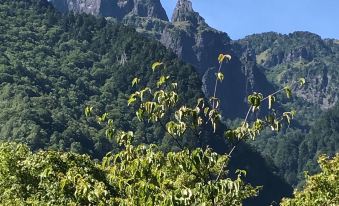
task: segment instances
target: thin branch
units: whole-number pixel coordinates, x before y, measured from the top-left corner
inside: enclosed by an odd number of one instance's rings
[[[167,133],[173,138],[180,148],[181,150],[185,150],[184,149],[183,145],[179,142],[177,138],[172,135],[167,129],[165,125],[160,121],[162,120],[159,120],[159,122],[161,126],[166,132]]]
[[[235,144],[234,145],[229,153],[227,155],[229,159],[236,148],[237,146],[241,141],[242,140],[237,140],[239,141]],[[223,170],[224,170],[225,165],[226,167],[226,162],[228,161],[225,161],[222,166],[215,181],[217,182],[220,178]]]
[[[216,98],[217,87],[218,83],[218,77],[216,77],[215,86],[214,91],[213,98]],[[223,63],[222,61],[219,65],[218,73],[220,73]],[[214,100],[212,105],[214,106],[212,106],[214,110],[215,108],[215,103]]]
[[[244,123],[246,123],[249,116],[250,112],[251,111],[253,106],[250,106],[249,110],[248,111],[244,120]]]
[[[292,88],[297,82],[294,82],[292,83],[288,86],[286,86],[271,94],[262,99],[261,102],[269,98],[269,96],[273,96],[283,91],[283,89],[284,91],[286,87],[288,87]]]

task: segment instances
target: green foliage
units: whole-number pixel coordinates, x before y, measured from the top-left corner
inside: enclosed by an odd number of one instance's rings
[[[290,199],[284,199],[281,204],[283,206],[315,206],[322,205],[331,206],[335,206],[339,204],[339,154],[335,154],[337,155],[332,159],[329,158],[323,155],[319,157],[318,163],[320,164],[321,172],[318,174],[312,176],[306,175],[306,183],[303,189],[299,191],[295,191],[294,197]]]
[[[164,134],[161,130],[159,125],[150,125],[146,122],[140,122],[134,117],[134,113],[125,103],[129,94],[133,92],[135,86],[141,84],[145,85],[159,81],[159,85],[164,84],[167,77],[161,78],[155,78],[150,67],[156,58],[166,63],[169,76],[177,80],[177,92],[187,104],[194,104],[194,99],[202,96],[200,80],[193,68],[177,60],[175,55],[156,42],[144,38],[132,29],[85,14],[63,16],[53,9],[46,0],[14,1],[7,0],[0,3],[0,123],[0,140],[16,140],[26,143],[34,150],[41,149],[68,150],[72,149],[81,153],[86,153],[98,158],[102,157],[116,145],[113,139],[108,141],[102,120],[114,119],[113,126],[129,130],[135,130],[136,142],[164,143],[163,148],[171,151],[171,143],[163,140]],[[143,81],[136,79],[130,84],[134,77],[143,76]],[[99,111],[108,111],[105,116]],[[165,69],[158,64],[157,69]],[[191,141],[192,146],[196,145]]]
[[[31,153],[26,146],[6,143],[1,145],[0,159],[1,183],[0,191],[2,195],[0,200],[8,205],[105,205],[110,204],[131,205],[190,205],[194,204],[219,205],[241,205],[243,200],[256,196],[259,190],[243,182],[243,171],[235,178],[225,170],[235,146],[228,154],[218,155],[202,143],[215,132],[216,137],[221,124],[221,117],[219,109],[220,100],[216,97],[217,83],[223,80],[222,64],[231,60],[231,55],[221,54],[218,59],[220,65],[216,80],[214,96],[208,100],[202,99],[200,81],[193,68],[178,61],[172,53],[168,52],[158,43],[142,38],[131,29],[108,22],[102,18],[96,18],[86,15],[69,15],[65,17],[55,12],[45,0],[32,0],[30,1],[2,1],[0,5],[0,42],[1,97],[0,109],[1,139],[15,139],[26,143],[35,150],[40,149],[69,150],[80,153],[87,153],[97,157],[106,156],[101,164],[84,155],[46,151]],[[231,143],[255,138],[268,126],[277,131],[281,129],[283,121],[290,123],[293,113],[276,114],[272,107],[274,94],[264,98],[260,93],[254,93],[249,99],[250,107],[246,119],[237,127],[225,132]],[[249,115],[256,116],[261,103],[268,98],[270,115],[250,121]],[[199,143],[205,149],[192,149]],[[152,64],[154,58],[161,61]],[[177,150],[166,154],[164,151]],[[152,145],[155,141],[159,146]],[[104,155],[113,149],[112,153]]]
[[[266,132],[254,142],[251,143],[265,156],[268,162],[271,162],[277,166],[280,175],[285,178],[287,182],[294,186],[302,185],[304,178],[303,171],[309,171],[313,174],[318,171],[317,158],[319,154],[333,155],[339,151],[338,143],[339,139],[333,122],[338,121],[334,116],[336,116],[335,106],[339,96],[338,90],[339,80],[338,66],[339,62],[337,45],[334,40],[323,40],[320,36],[307,32],[296,32],[286,35],[271,32],[249,36],[237,42],[244,52],[250,48],[256,56],[256,66],[274,86],[276,88],[286,86],[286,82],[297,81],[297,84],[287,89],[285,95],[288,97],[293,93],[292,101],[283,100],[279,101],[280,107],[276,111],[282,113],[292,108],[298,111],[289,128],[282,128],[282,132],[277,135],[269,132]],[[330,121],[323,116],[332,116]],[[267,89],[267,84],[262,86]],[[322,122],[322,128],[318,125]],[[300,86],[304,86],[302,88],[297,90]]]
[[[40,151],[33,154],[26,145],[11,143],[1,143],[0,146],[0,193],[0,201],[2,205],[106,205],[113,204],[114,200],[110,195],[114,194],[114,189],[109,183],[106,177],[105,171],[101,169],[98,165],[87,156],[73,153],[63,153],[48,151]]]
[[[259,152],[260,150],[267,158],[271,162],[279,168],[279,174],[287,180],[291,184],[295,186],[302,186],[304,179],[303,172],[307,171],[311,174],[319,173],[319,168],[316,162],[318,158],[319,154],[326,154],[332,156],[339,152],[338,148],[339,136],[339,129],[338,125],[339,119],[339,105],[336,105],[335,107],[318,116],[315,122],[309,130],[309,134],[306,134],[301,130],[289,128],[284,128],[285,132],[281,132],[276,134],[266,131],[253,143]],[[300,115],[298,110],[298,114],[288,113],[285,115]],[[284,118],[288,121],[289,116]]]
[[[215,177],[220,169],[228,160],[227,156],[219,155],[208,149],[204,151],[200,148],[193,151],[184,150],[176,153],[172,152],[167,154],[163,153],[154,145],[142,145],[135,147],[131,145],[127,141],[123,141],[126,149],[116,154],[107,154],[101,163],[94,162],[89,156],[72,153],[64,153],[49,151],[40,151],[34,154],[25,145],[13,143],[0,143],[0,193],[0,202],[4,205],[125,205],[185,205],[200,204],[211,205],[215,204],[240,205],[244,199],[257,195],[258,189],[245,184],[241,178],[244,174],[240,172],[234,180],[227,178],[215,182],[211,178]]]

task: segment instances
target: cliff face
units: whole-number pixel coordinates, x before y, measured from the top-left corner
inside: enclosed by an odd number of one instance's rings
[[[113,17],[121,20],[127,15],[136,15],[142,17],[148,17],[157,18],[163,20],[168,20],[166,13],[161,4],[159,0],[97,0],[52,0],[52,2],[59,10],[63,12],[72,11],[77,13],[82,12],[95,15],[99,15],[107,17]]]
[[[226,117],[231,118],[238,116],[245,113],[246,107],[245,98],[255,87],[254,77],[256,72],[254,67],[244,67],[241,62],[240,57],[233,52],[233,47],[230,39],[226,33],[218,31],[210,27],[200,15],[193,10],[191,1],[186,0],[179,0],[173,13],[171,25],[164,28],[160,41],[164,45],[168,48],[172,49],[181,59],[194,65],[202,78],[203,84],[203,92],[209,97],[213,95],[215,81],[218,65],[217,58],[220,53],[227,53],[232,55],[232,61],[224,66],[222,71],[225,75],[224,81],[218,86],[217,95],[221,100],[221,109]]]
[[[302,77],[306,78],[307,83],[303,89],[296,91],[298,96],[306,101],[315,105],[319,105],[323,109],[327,109],[333,107],[339,98],[339,93],[337,89],[339,82],[337,72],[337,65],[339,64],[338,51],[338,45],[335,40],[323,40],[320,36],[307,32],[295,32],[288,35],[283,35],[275,33],[267,33],[249,36],[236,42],[239,53],[245,53],[249,48],[253,50],[257,65],[265,74],[271,82],[277,85],[282,86],[287,83]]]

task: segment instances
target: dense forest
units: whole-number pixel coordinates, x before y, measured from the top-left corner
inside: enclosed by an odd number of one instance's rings
[[[132,29],[87,15],[70,15],[64,18],[58,13],[45,1],[7,1],[1,4],[1,60],[0,64],[1,72],[1,112],[0,121],[1,127],[0,138],[5,139],[18,140],[27,144],[33,149],[46,149],[69,150],[81,153],[87,153],[97,157],[101,157],[112,149],[112,144],[107,142],[101,126],[92,120],[87,121],[84,117],[84,109],[87,105],[91,105],[99,112],[109,112],[109,118],[116,119],[115,126],[126,129],[135,129],[140,142],[156,142],[160,144],[164,144],[164,148],[170,148],[171,140],[159,138],[164,136],[157,125],[150,125],[146,122],[140,123],[133,117],[135,112],[125,104],[129,95],[132,91],[131,82],[135,75],[143,75],[145,83],[155,81],[149,69],[153,61],[161,60],[166,63],[170,75],[177,79],[178,89],[183,100],[189,104],[192,100],[202,96],[200,82],[192,67],[177,60],[174,54],[168,51],[157,42],[147,40],[139,35]]]
[[[177,83],[178,105],[195,106],[197,99],[204,99],[201,90],[201,80],[193,67],[177,59],[176,55],[168,50],[159,43],[146,38],[132,29],[104,18],[83,14],[59,14],[46,0],[35,0],[19,1],[1,1],[0,10],[0,140],[5,143],[1,143],[0,152],[1,194],[0,199],[5,205],[38,204],[60,205],[64,204],[97,205],[118,204],[123,205],[147,203],[169,205],[173,204],[186,205],[193,204],[192,200],[205,201],[215,200],[232,205],[239,205],[243,203],[250,205],[265,205],[291,195],[292,188],[274,174],[282,176],[291,184],[296,185],[304,180],[303,171],[308,170],[312,174],[321,171],[316,161],[321,153],[334,156],[338,147],[338,137],[339,105],[324,113],[318,110],[313,115],[323,114],[314,122],[305,117],[306,125],[300,124],[300,118],[277,134],[265,130],[251,146],[246,143],[240,143],[229,161],[229,174],[223,174],[225,178],[208,186],[196,187],[201,179],[208,180],[215,176],[221,176],[217,172],[227,157],[210,152],[210,147],[221,154],[230,149],[233,142],[225,142],[223,131],[235,123],[226,126],[219,121],[216,132],[213,124],[204,126],[199,138],[194,138],[195,131],[185,132],[179,140],[175,139],[166,131],[161,123],[148,120],[140,120],[137,111],[138,105],[128,105],[128,101],[136,90],[131,82],[150,87],[161,84],[158,79],[159,73],[152,71],[155,62],[161,62],[162,70],[172,81]],[[108,138],[106,122],[109,118],[113,127],[125,131],[133,131],[133,146],[113,138]],[[212,166],[204,168],[202,163],[201,169],[184,158],[194,158],[198,155],[207,159],[205,163]],[[285,96],[282,103],[285,109],[292,105],[299,109],[303,103],[297,98],[289,102]],[[165,114],[164,121],[176,117],[175,111],[182,108],[173,108],[172,112]],[[169,172],[168,179],[155,175],[162,170]],[[101,161],[106,159],[120,165],[119,169]],[[247,175],[234,175],[238,168],[247,170]],[[156,148],[145,149],[141,144],[158,144]],[[124,156],[133,160],[127,163],[115,158]],[[144,177],[153,181],[150,187],[144,185]],[[214,194],[213,186],[221,192],[212,198],[208,194]],[[160,164],[161,168],[146,165],[149,160],[155,165]],[[136,175],[138,181],[131,181],[128,175]],[[125,154],[126,148],[132,148],[132,154]],[[270,161],[268,165],[264,159],[254,148]],[[199,177],[199,169],[208,171]],[[93,108],[92,115],[88,115],[88,108]],[[158,186],[168,195],[161,195]],[[233,187],[238,188],[238,192],[233,194]],[[130,133],[121,133],[125,137],[129,137]],[[128,172],[124,174],[124,168],[129,168]],[[134,197],[141,192],[144,196]],[[182,164],[186,164],[188,168],[182,168]],[[186,182],[185,178],[189,178],[192,182]],[[198,149],[194,150],[197,146],[207,150]],[[138,173],[139,165],[143,171]],[[151,177],[147,176],[147,172],[152,173]],[[181,188],[192,188],[186,191]],[[156,199],[149,198],[154,194]],[[180,146],[188,149],[184,151]]]

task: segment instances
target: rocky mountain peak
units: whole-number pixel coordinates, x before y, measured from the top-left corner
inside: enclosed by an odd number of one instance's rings
[[[134,6],[132,11],[133,13],[134,14],[141,17],[150,17],[157,18],[163,20],[168,21],[168,18],[164,8],[163,8],[161,3],[160,0],[134,0],[133,1],[134,1]],[[121,0],[122,1],[127,1],[129,0]],[[132,1],[130,0],[128,1]]]
[[[160,0],[50,0],[56,8],[63,12],[72,11],[76,13],[85,13],[107,17],[112,17],[116,18],[120,20],[129,15],[135,15],[141,17],[149,17],[163,20],[168,22],[168,18],[164,9],[161,4]]]
[[[181,22],[188,21],[194,24],[195,25],[203,23],[205,23],[205,20],[198,14],[200,13],[195,12],[192,6],[192,2],[189,0],[178,0],[178,1],[175,8],[173,13],[172,20],[173,23],[177,22]]]

